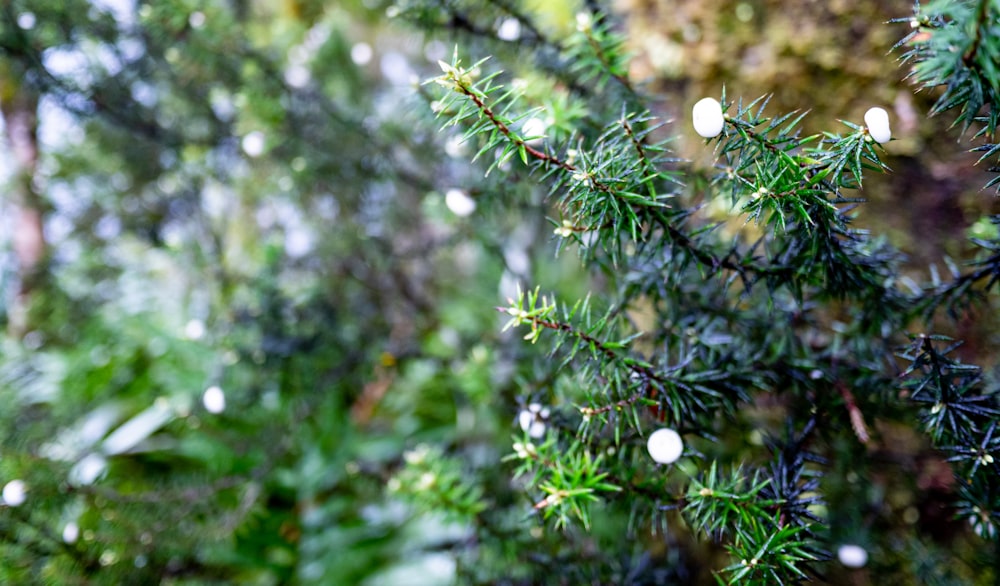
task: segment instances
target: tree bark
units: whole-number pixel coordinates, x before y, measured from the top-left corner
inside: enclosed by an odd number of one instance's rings
[[[7,67],[0,76],[5,91],[0,95],[0,108],[4,117],[6,139],[15,165],[15,174],[9,189],[8,195],[14,208],[13,249],[17,262],[18,289],[9,315],[8,332],[20,338],[31,329],[28,316],[32,293],[44,275],[47,250],[43,227],[44,219],[41,197],[36,190],[36,177],[38,161],[38,140],[37,129],[38,93],[25,86]]]

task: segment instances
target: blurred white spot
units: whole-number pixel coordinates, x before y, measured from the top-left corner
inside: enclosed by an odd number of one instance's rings
[[[442,41],[434,40],[427,43],[424,49],[424,54],[428,61],[435,63],[439,61],[444,60],[448,57],[448,48]]]
[[[57,438],[41,447],[41,452],[44,457],[64,461],[74,461],[86,450],[101,439],[114,424],[118,420],[121,409],[117,404],[109,403],[97,408],[85,415],[73,426],[62,431]]]
[[[231,119],[235,113],[237,109],[230,95],[224,90],[214,86],[210,91],[209,96],[209,102],[212,109],[215,114],[220,120],[227,121]]]
[[[130,450],[161,428],[165,424],[174,418],[174,411],[166,401],[158,399],[153,405],[137,414],[120,426],[105,439],[102,445],[105,453],[112,455],[120,454]]]
[[[852,544],[844,544],[839,547],[837,551],[837,556],[840,562],[845,566],[851,568],[860,568],[866,565],[868,558],[868,554],[866,550],[860,546]]]
[[[101,218],[94,227],[94,232],[97,237],[104,240],[114,240],[121,232],[121,221],[115,216],[108,215]]]
[[[161,233],[163,240],[166,243],[168,247],[175,248],[180,247],[185,241],[185,233],[182,227],[176,223],[171,222],[164,226]]]
[[[206,21],[206,17],[204,13],[200,11],[196,11],[191,13],[188,20],[190,26],[195,29],[199,29],[204,25]]]
[[[251,157],[256,157],[260,155],[264,152],[265,142],[265,136],[263,132],[259,131],[253,131],[244,136],[242,143],[242,147],[245,153]]]
[[[59,243],[72,233],[75,226],[73,222],[65,215],[56,213],[47,218],[44,227],[44,233],[48,241],[52,243]]]
[[[232,194],[224,184],[210,180],[206,182],[202,191],[201,206],[207,215],[213,218],[224,218],[229,213],[230,203],[234,198]]]
[[[2,497],[4,504],[13,507],[19,506],[25,502],[26,498],[26,486],[24,482],[18,478],[7,483],[2,490]]]
[[[525,249],[515,245],[511,245],[504,248],[503,252],[504,260],[508,269],[516,274],[526,275],[530,271],[531,261]]]
[[[522,132],[528,144],[539,144],[545,137],[545,135],[548,125],[542,118],[534,117],[527,120],[522,127]]]
[[[284,77],[289,86],[296,88],[302,88],[306,86],[311,79],[311,74],[308,68],[300,64],[290,65],[285,72]]]
[[[22,342],[25,348],[32,351],[40,349],[45,341],[43,334],[35,329],[26,334],[22,340]]]
[[[301,257],[307,254],[312,250],[313,244],[313,239],[310,232],[304,228],[299,227],[287,230],[285,234],[285,251],[290,257],[297,258]]]
[[[502,274],[498,286],[498,295],[500,299],[514,298],[521,289],[521,283],[518,276],[508,269],[505,269]],[[507,320],[506,316],[499,319]]]
[[[458,331],[449,327],[444,327],[439,330],[438,334],[441,341],[448,347],[452,349],[457,349],[461,343],[461,337]]]
[[[19,14],[17,18],[17,23],[20,28],[26,30],[30,30],[35,26],[36,22],[36,17],[34,13],[26,11]]]
[[[457,189],[451,189],[446,192],[445,201],[447,208],[458,216],[463,217],[470,215],[476,208],[476,202],[468,196],[464,191]]]
[[[193,340],[201,339],[204,335],[206,330],[204,322],[198,319],[192,319],[184,326],[184,334],[186,338]]]
[[[72,544],[76,542],[79,536],[79,526],[74,522],[70,522],[66,524],[62,533],[62,537],[65,543]]]
[[[138,39],[126,37],[119,39],[117,43],[118,49],[122,59],[128,62],[134,61],[138,59],[146,53],[146,45]]]
[[[457,134],[448,138],[444,146],[445,153],[452,158],[459,158],[463,156],[467,150],[466,144],[463,136]]]
[[[92,83],[93,78],[89,71],[89,64],[86,55],[79,50],[60,48],[50,48],[43,51],[43,63],[48,72],[54,76],[61,77],[72,77],[79,86],[86,87]]]
[[[159,99],[159,94],[157,89],[149,83],[142,81],[137,81],[130,86],[130,92],[134,100],[147,107],[152,107],[156,105]]]
[[[281,406],[280,395],[277,390],[272,389],[265,392],[261,398],[261,406],[268,410],[272,411],[276,410]]]
[[[352,46],[350,53],[352,61],[357,65],[362,66],[368,64],[371,60],[373,56],[373,52],[372,48],[368,43],[362,42],[358,42]]]
[[[106,459],[102,456],[92,452],[83,458],[73,466],[68,475],[68,479],[71,484],[77,486],[84,486],[92,484],[97,480],[106,469],[107,465]]]
[[[423,562],[423,566],[426,571],[428,576],[434,579],[436,583],[447,583],[452,581],[456,573],[457,565],[456,561],[449,555],[442,553],[437,553],[424,556]]]
[[[136,7],[136,3],[126,0],[91,0],[92,6],[106,13],[110,13],[119,24],[124,27],[135,22]]]
[[[202,399],[202,401],[207,411],[211,413],[218,414],[225,410],[226,402],[224,393],[220,387],[216,386],[211,386],[205,390]]]
[[[395,51],[391,51],[384,54],[380,61],[380,68],[383,76],[391,83],[395,85],[404,85],[409,84],[411,78],[414,73],[404,55]]]
[[[736,6],[735,12],[737,18],[740,22],[747,23],[753,19],[754,15],[754,8],[748,2],[742,2]]]
[[[497,32],[497,36],[500,40],[509,41],[515,41],[520,37],[521,31],[521,25],[519,20],[515,18],[507,18],[500,22]]]

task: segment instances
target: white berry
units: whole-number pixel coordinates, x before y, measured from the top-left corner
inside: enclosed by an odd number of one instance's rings
[[[682,438],[675,430],[664,428],[656,431],[649,436],[647,443],[647,447],[650,457],[658,463],[665,464],[669,464],[678,460],[683,452],[684,447]]]
[[[837,551],[837,556],[840,562],[845,566],[849,568],[860,568],[865,566],[868,560],[868,554],[865,549],[858,545],[850,544],[844,544],[839,547]]]
[[[697,133],[704,138],[710,138],[718,136],[722,131],[724,124],[724,115],[720,103],[712,97],[706,97],[699,101],[694,105],[692,118],[694,127]]]
[[[875,141],[883,144],[889,141],[891,137],[891,133],[888,114],[883,108],[874,107],[865,112],[864,119],[870,135]]]
[[[11,507],[17,507],[24,503],[26,499],[26,485],[22,480],[16,479],[7,483],[2,490],[2,497],[3,503]]]

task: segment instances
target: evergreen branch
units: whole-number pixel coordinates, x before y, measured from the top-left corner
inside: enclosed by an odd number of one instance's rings
[[[499,118],[478,93],[473,91],[467,86],[463,84],[457,84],[456,89],[461,93],[471,99],[479,110],[490,122],[499,131],[509,140],[519,148],[536,159],[546,164],[551,164],[570,172],[575,172],[576,168],[572,165],[551,154],[542,152],[529,145],[526,141],[511,131],[507,123]]]
[[[953,317],[958,317],[957,309],[963,308],[969,301],[982,293],[988,292],[1000,283],[1000,241],[976,239],[972,240],[990,255],[971,264],[979,268],[960,274],[954,267],[951,281],[939,285],[915,298],[912,311],[921,315],[925,321],[929,321],[940,306],[944,306]],[[1000,216],[993,216],[990,221],[995,225],[1000,225]],[[981,290],[974,289],[975,285],[986,280]]]
[[[974,32],[972,37],[972,41],[967,49],[963,54],[962,59],[967,67],[972,68],[976,66],[975,61],[984,37],[983,30],[988,25],[988,11],[991,0],[979,0],[976,15],[973,21],[973,26]]]
[[[588,45],[606,73],[616,81],[634,97],[638,94],[625,74],[621,72],[622,64],[614,62],[620,59],[621,40],[614,37],[602,28],[607,17],[603,16],[595,18],[583,13],[577,17],[578,23],[578,29],[585,37]]]

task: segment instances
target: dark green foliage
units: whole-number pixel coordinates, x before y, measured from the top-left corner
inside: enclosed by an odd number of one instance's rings
[[[1000,101],[1000,5],[994,0],[967,0],[963,1],[935,1],[922,6],[918,1],[910,23],[913,31],[899,42],[896,46],[909,46],[903,56],[905,62],[912,62],[912,75],[916,82],[926,88],[943,86],[944,90],[934,105],[931,115],[954,109],[959,111],[954,123],[961,126],[964,132],[977,123],[982,125],[976,131],[975,138],[984,138],[987,143],[972,150],[984,153],[978,162],[991,161],[1000,164],[1000,158],[994,158],[1000,151],[996,141],[1000,113],[997,106]],[[1000,185],[1000,177],[993,177],[985,187]],[[1000,165],[994,164],[987,170],[1000,173]]]
[[[996,581],[1000,486],[997,381],[991,348],[957,343],[979,316],[995,314],[1000,273],[1000,216],[981,217],[961,263],[942,256],[945,272],[913,266],[865,216],[864,198],[876,173],[893,178],[885,150],[859,121],[822,120],[827,132],[803,134],[804,111],[774,112],[767,96],[745,100],[722,91],[723,131],[699,145],[708,166],[681,157],[678,136],[692,134],[688,120],[664,121],[665,96],[632,78],[629,30],[604,2],[575,6],[509,0],[267,3],[162,1],[140,4],[130,23],[86,2],[8,2],[0,15],[0,77],[8,91],[47,99],[66,119],[65,140],[41,144],[41,162],[29,181],[55,234],[24,317],[8,310],[20,279],[15,259],[2,258],[5,337],[0,360],[0,486],[23,481],[27,500],[0,507],[0,583],[329,584],[726,584],[863,583],[864,574],[837,562],[842,544],[863,546],[873,583]],[[918,4],[898,46],[904,68],[923,88],[943,87],[932,111],[970,129],[985,167],[997,164],[999,7],[995,0]],[[660,427],[680,433],[684,452],[675,462],[653,461],[646,441]],[[84,55],[84,66],[59,71],[58,50]]]
[[[998,501],[990,484],[996,413],[992,391],[980,391],[979,369],[944,360],[928,341],[901,356],[914,364],[900,376],[893,352],[909,330],[944,306],[954,315],[992,289],[996,262],[987,258],[967,273],[954,266],[950,281],[918,286],[902,276],[903,257],[882,239],[850,227],[865,173],[889,171],[866,127],[846,121],[848,134],[799,135],[800,113],[766,117],[767,99],[732,103],[722,96],[726,126],[714,143],[718,172],[707,189],[692,193],[680,187],[687,167],[671,158],[659,123],[634,95],[622,101],[622,114],[596,135],[582,133],[564,140],[535,141],[513,129],[533,111],[519,108],[517,90],[498,86],[499,71],[480,74],[489,62],[464,67],[457,54],[436,81],[448,90],[438,111],[446,126],[467,124],[465,139],[481,146],[480,155],[497,153],[489,172],[515,158],[550,195],[550,215],[561,248],[571,241],[607,283],[603,294],[563,309],[536,289],[501,308],[532,343],[548,344],[554,360],[538,374],[551,385],[548,402],[567,407],[538,443],[526,437],[515,445],[516,458],[532,476],[536,507],[563,525],[573,515],[586,527],[596,525],[593,501],[599,496],[610,511],[626,508],[633,532],[661,527],[660,511],[680,506],[694,532],[724,543],[734,561],[718,577],[730,583],[787,583],[822,572],[820,561],[830,558],[836,544],[823,542],[839,512],[823,506],[822,494],[832,459],[847,457],[843,442],[870,443],[872,418],[914,423],[919,416],[935,445],[978,474],[964,478],[961,465],[955,469],[962,496],[953,501],[959,518],[969,518],[989,538]],[[995,113],[997,73],[989,61],[993,4],[981,2],[975,26],[959,24],[970,18],[963,3],[939,3],[919,9],[916,22],[962,39],[967,56],[951,70],[942,66],[958,42],[910,38],[917,79],[925,85],[950,84],[934,112],[960,108],[959,121],[969,126],[983,107]],[[724,462],[736,455],[709,448],[711,442],[736,441],[726,428],[750,428],[767,436],[770,426],[750,413],[772,403],[805,430],[774,449],[771,466]],[[648,462],[643,438],[662,424],[679,430],[690,444],[685,455],[709,460],[660,470]],[[698,203],[722,196],[754,227],[725,238],[726,224],[713,224],[699,214]],[[585,81],[603,66],[606,78],[616,78],[615,44],[592,43],[590,53],[572,49]],[[594,493],[589,478],[610,478],[616,490]],[[591,32],[588,24],[605,18],[581,17],[580,36]],[[552,474],[578,484],[546,482]],[[996,244],[982,239],[975,243],[989,251]],[[931,405],[915,413],[912,401]],[[983,134],[993,134],[988,114]]]

